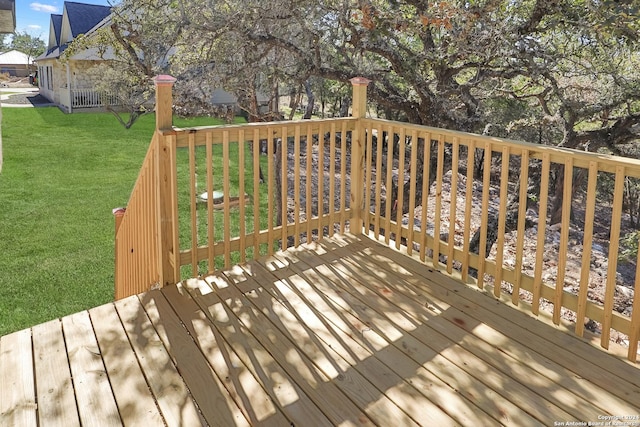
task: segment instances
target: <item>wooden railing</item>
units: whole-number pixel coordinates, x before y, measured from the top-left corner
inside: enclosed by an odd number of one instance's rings
[[[117,105],[118,101],[115,95],[102,92],[89,88],[77,88],[71,90],[71,96],[72,108],[91,108],[102,107],[106,105]]]
[[[541,304],[552,307],[554,322],[558,325],[564,310],[575,320],[575,333],[582,337],[587,320],[595,321],[600,334],[602,347],[608,348],[612,329],[628,336],[629,359],[636,361],[640,323],[640,296],[635,292],[631,317],[614,310],[620,234],[623,217],[623,193],[626,180],[640,178],[640,160],[588,153],[381,120],[362,119],[366,134],[365,200],[369,200],[370,209],[365,209],[365,223],[372,235],[418,256],[440,270],[481,288],[489,286],[497,298],[507,290],[513,303],[528,302],[533,314],[538,314]],[[592,261],[596,212],[608,220],[606,280],[602,294],[592,290]],[[561,196],[561,219],[552,225],[548,214],[553,198],[549,191],[553,171],[555,175],[556,196]],[[600,202],[595,195],[605,187],[613,189],[611,202]],[[566,290],[568,272],[576,279],[574,289]],[[390,200],[382,195],[382,187],[388,193],[390,189],[399,188]],[[538,194],[529,194],[531,181],[537,182]],[[569,262],[570,250],[581,252]],[[640,276],[636,271],[636,279],[627,284],[632,287]],[[527,204],[534,204],[533,212],[527,210]],[[495,243],[490,240],[490,234],[496,235]],[[514,164],[519,173],[513,174]]]
[[[350,145],[355,120],[349,118],[329,121],[290,122],[158,131],[153,140],[124,216],[117,228],[116,249],[116,298],[142,292],[154,286],[208,273],[233,264],[348,230],[352,215],[351,202],[351,176],[352,165]],[[165,235],[168,250],[159,250],[158,234]],[[161,202],[157,186],[165,185],[165,202]],[[167,173],[161,173],[158,164],[164,160],[168,162]],[[164,257],[166,268],[150,269],[163,263],[159,257]],[[158,232],[159,221],[167,225],[162,233]],[[130,271],[135,265],[144,267],[145,271]],[[129,283],[139,283],[138,288],[130,287]]]
[[[289,122],[197,129],[176,129],[174,134],[166,136],[178,150],[178,206],[189,207],[179,219],[180,255],[175,264],[190,267],[185,270],[187,276],[197,276],[251,258],[338,232],[344,232],[351,214],[350,203],[350,184],[349,141],[355,122],[352,118],[332,121]],[[318,173],[326,168],[327,174]]]
[[[614,309],[618,249],[623,214],[622,199],[625,179],[640,177],[640,161],[574,151],[382,120],[364,118],[367,81],[354,79],[354,105],[352,118],[179,129],[171,125],[171,84],[157,82],[157,129],[146,162],[156,163],[143,169],[117,234],[116,263],[116,289],[123,283],[136,284],[116,293],[117,297],[143,292],[153,286],[170,284],[338,232],[365,233],[399,249],[448,274],[501,297],[508,293],[513,304],[528,303],[534,315],[543,307],[551,307],[556,324],[563,316],[575,319],[575,332],[582,337],[587,318],[600,325],[602,346],[608,348],[612,329],[628,337],[629,360],[636,361],[640,328],[640,298],[636,292],[631,313],[622,314]],[[610,224],[607,273],[602,296],[595,295],[591,287],[593,243],[601,237],[594,228],[596,213],[608,212]],[[559,224],[550,225],[548,217],[552,174],[555,180],[555,198],[562,197]],[[613,188],[611,202],[600,202],[596,195],[606,185]],[[570,274],[576,289],[565,289]],[[556,249],[549,250],[549,237],[554,238]],[[530,182],[537,183],[538,191],[531,194]],[[143,175],[155,176],[149,185]],[[581,253],[570,258],[570,248]]]
[[[159,178],[157,136],[154,137],[145,158],[133,191],[126,209],[115,209],[116,221],[115,260],[115,298],[120,299],[140,292],[141,283],[146,290],[160,284],[158,257],[158,223],[159,213],[157,183]]]

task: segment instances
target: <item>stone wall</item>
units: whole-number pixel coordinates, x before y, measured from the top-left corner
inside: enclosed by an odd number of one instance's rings
[[[72,88],[76,89],[85,88],[92,88],[94,85],[94,83],[88,70],[89,70],[99,64],[102,61],[71,61],[70,64],[71,84]]]

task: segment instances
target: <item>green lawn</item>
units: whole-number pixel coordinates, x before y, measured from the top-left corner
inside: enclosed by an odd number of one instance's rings
[[[129,130],[124,130],[110,114],[62,114],[56,107],[44,108],[3,108],[2,126],[4,163],[0,178],[0,335],[105,303],[113,299],[113,253],[114,223],[112,209],[126,204],[152,136],[155,119],[153,115],[143,117]],[[176,120],[177,126],[192,126],[218,123],[214,119],[202,118],[191,120]]]

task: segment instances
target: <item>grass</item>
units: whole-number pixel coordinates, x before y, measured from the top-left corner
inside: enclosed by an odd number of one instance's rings
[[[113,208],[126,205],[153,132],[155,118],[151,115],[142,117],[129,131],[121,127],[111,115],[99,113],[65,115],[56,108],[4,108],[2,125],[4,165],[0,178],[0,335],[105,303],[113,299],[113,247],[114,231]],[[190,120],[176,120],[177,126],[197,126],[217,123],[212,119],[203,118]]]
[[[244,171],[244,192],[250,197],[245,203],[245,219],[242,224],[247,232],[256,231],[267,228],[268,218],[267,212],[268,206],[268,194],[266,184],[261,184],[254,189],[254,173],[252,156],[248,144],[243,144],[244,154],[240,155],[240,145],[236,142],[230,142],[228,155],[230,196],[240,196],[240,170]],[[189,249],[192,243],[190,210],[188,208],[190,203],[189,178],[189,151],[184,148],[178,150],[177,156],[178,172],[178,188],[179,224],[181,249]],[[195,169],[198,194],[207,191],[207,172],[206,149],[203,145],[195,149]],[[222,191],[225,179],[223,175],[223,147],[219,143],[212,147],[213,161],[213,190]],[[198,245],[207,245],[207,227],[210,222],[208,218],[207,204],[198,202],[196,207],[197,215]],[[229,209],[229,233],[232,238],[240,236],[241,223],[238,205]],[[212,217],[216,241],[222,241],[224,237],[225,215],[224,210],[215,210]],[[215,266],[211,267],[204,260],[199,265],[199,274],[215,269],[221,269],[224,265],[224,254],[219,254],[215,260]],[[258,196],[259,202],[259,223],[255,228],[253,197]],[[190,265],[182,268],[182,278],[192,277],[193,271]],[[242,260],[239,252],[231,251],[230,256],[232,265]],[[256,257],[252,246],[245,248],[245,254],[248,259]],[[267,156],[260,156],[260,160],[263,171],[267,173]],[[266,254],[266,245],[261,245],[260,254]]]

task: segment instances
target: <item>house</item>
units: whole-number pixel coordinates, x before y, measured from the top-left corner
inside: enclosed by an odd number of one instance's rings
[[[107,6],[96,5],[65,1],[62,14],[52,14],[51,18],[48,44],[46,52],[36,59],[38,69],[40,93],[46,98],[60,107],[63,111],[72,112],[74,108],[85,108],[98,107],[102,105],[99,95],[92,88],[92,82],[85,71],[104,59],[90,49],[72,56],[63,62],[61,58],[70,43],[80,35],[89,35],[110,22],[111,7]]]
[[[49,38],[46,52],[36,59],[38,67],[38,84],[42,95],[64,111],[70,113],[77,109],[103,107],[103,95],[94,90],[93,78],[86,72],[102,61],[116,58],[111,50],[101,51],[94,46],[76,53],[62,61],[61,60],[70,43],[80,35],[90,36],[101,28],[111,24],[111,7],[65,1],[63,14],[51,14]],[[207,101],[224,115],[230,107],[237,107],[237,96],[222,89],[215,89]],[[268,111],[269,97],[263,94],[258,94],[258,103],[262,112]],[[233,109],[238,114],[238,108]]]
[[[94,47],[75,53],[61,61],[65,51],[73,40],[80,35],[88,36],[111,23],[111,7],[65,1],[63,14],[51,14],[49,38],[46,52],[36,59],[38,67],[38,84],[42,95],[64,111],[70,113],[79,108],[94,108],[103,106],[102,94],[95,91],[93,82],[87,71],[102,61],[116,58],[110,50],[102,51]],[[215,89],[207,102],[221,111],[226,112],[229,107],[237,106],[236,96],[222,89]],[[269,97],[259,93],[258,102],[261,110],[268,110]]]
[[[34,71],[36,67],[33,63],[33,58],[26,54],[17,50],[11,50],[11,51],[0,53],[0,73],[5,73],[11,76],[20,77],[26,77]]]

